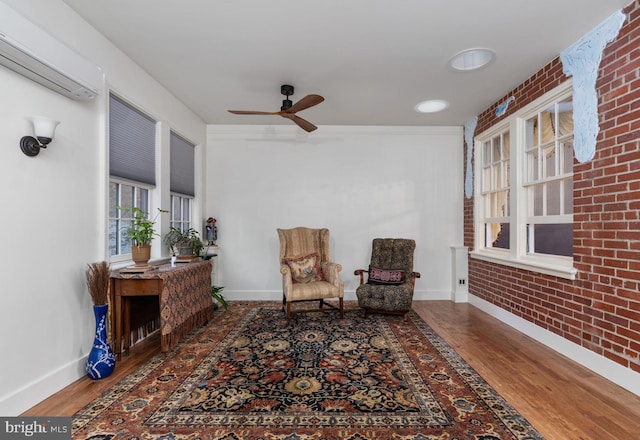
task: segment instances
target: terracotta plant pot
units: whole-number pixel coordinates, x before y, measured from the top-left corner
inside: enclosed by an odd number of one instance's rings
[[[132,245],[131,250],[132,255],[132,259],[134,262],[136,267],[144,267],[148,266],[148,262],[150,259],[150,255],[151,245],[144,245],[138,246]]]

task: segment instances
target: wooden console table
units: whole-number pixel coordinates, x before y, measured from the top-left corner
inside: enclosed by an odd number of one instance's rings
[[[169,264],[159,266],[155,269],[144,273],[123,273],[117,270],[111,273],[111,287],[110,292],[113,309],[111,316],[111,327],[114,331],[114,351],[116,355],[129,348],[131,335],[130,320],[130,298],[138,296],[157,296],[159,300],[161,340],[161,352],[166,352],[193,329],[209,321],[213,316],[215,310],[211,295],[211,275],[212,267],[210,261],[198,261],[179,265],[173,269]]]

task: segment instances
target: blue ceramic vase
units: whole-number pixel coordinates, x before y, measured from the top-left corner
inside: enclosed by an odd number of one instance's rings
[[[95,380],[107,377],[112,373],[115,367],[115,356],[108,342],[107,335],[107,315],[108,305],[95,305],[94,312],[96,324],[96,330],[93,345],[88,357],[86,366],[86,370],[88,377]]]

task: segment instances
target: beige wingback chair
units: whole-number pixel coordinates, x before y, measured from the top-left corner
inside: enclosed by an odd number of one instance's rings
[[[277,229],[280,242],[280,271],[282,275],[283,291],[283,311],[286,307],[287,322],[289,323],[293,313],[316,311],[327,311],[322,305],[336,306],[330,303],[325,303],[323,300],[333,298],[338,299],[341,319],[344,315],[343,308],[344,286],[343,282],[339,276],[342,266],[331,261],[329,246],[329,230],[325,228],[321,229],[314,229],[303,227],[298,227],[290,229]],[[291,311],[291,303],[305,301],[315,301],[319,301],[318,308]]]

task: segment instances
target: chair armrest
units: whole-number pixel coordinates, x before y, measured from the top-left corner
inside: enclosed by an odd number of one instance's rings
[[[283,277],[282,279],[283,289],[284,292],[290,291],[293,282],[292,277],[291,270],[289,266],[285,264],[281,264],[280,269],[280,271]]]
[[[340,280],[339,273],[342,269],[342,267],[339,263],[331,262],[321,262],[321,269],[325,280],[338,287],[341,285],[342,281]]]
[[[415,279],[421,277],[421,274],[418,272],[412,272],[410,276],[411,276],[412,291],[414,289],[415,285]]]
[[[358,269],[354,271],[354,275],[358,276],[359,274],[360,278],[360,285],[364,284],[364,273],[368,273],[368,270],[362,269]]]

